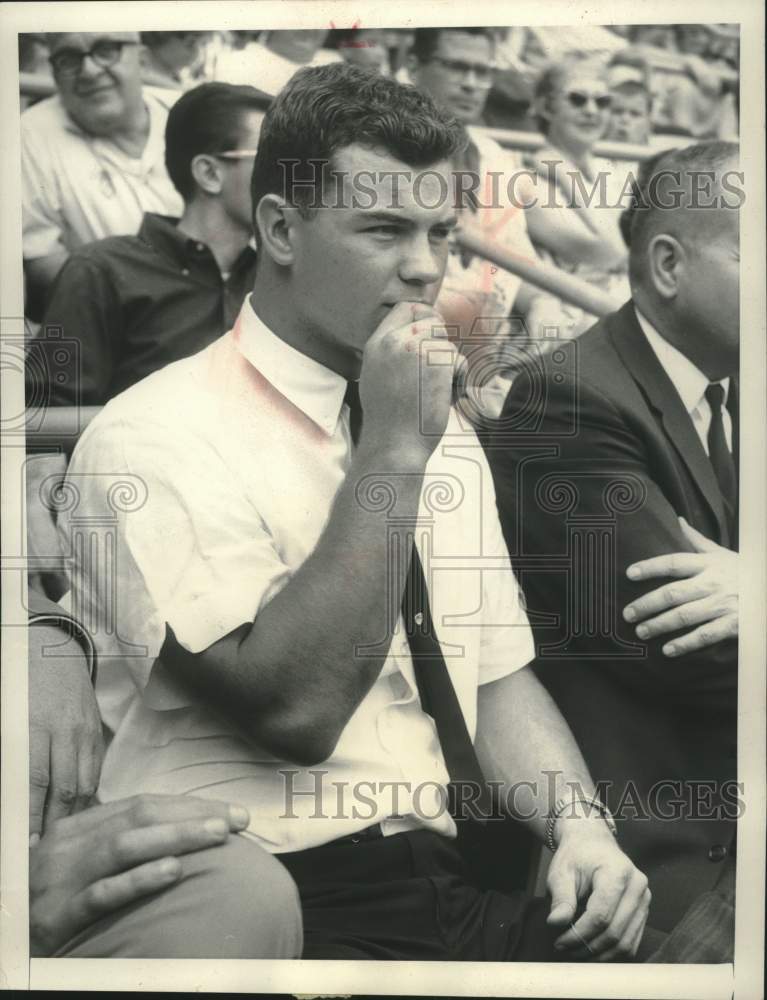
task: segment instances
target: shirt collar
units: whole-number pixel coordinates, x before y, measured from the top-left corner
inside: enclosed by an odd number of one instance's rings
[[[287,344],[269,329],[256,313],[251,304],[251,297],[247,296],[233,330],[234,340],[241,353],[272,386],[305,414],[327,434],[332,436],[337,425],[346,390],[346,379]]]
[[[635,306],[635,314],[641,329],[665,371],[674,385],[688,413],[692,413],[699,405],[709,384],[708,378],[681,352],[664,338]],[[724,392],[724,404],[727,401],[730,381],[728,376],[720,382]]]
[[[210,260],[213,256],[207,244],[189,237],[178,229],[179,218],[148,212],[143,215],[138,237],[165,256],[180,263],[185,264],[192,260],[203,258]],[[255,253],[254,239],[252,237],[230,269],[234,271],[244,256],[249,264]]]

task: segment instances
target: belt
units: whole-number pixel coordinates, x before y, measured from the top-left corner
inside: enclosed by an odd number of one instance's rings
[[[353,845],[382,838],[383,834],[380,824],[375,825],[365,828],[350,835],[339,838],[331,842],[334,845],[348,844]]]

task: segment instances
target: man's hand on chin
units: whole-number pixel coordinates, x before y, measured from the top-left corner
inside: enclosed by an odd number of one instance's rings
[[[547,922],[550,926],[563,928],[563,933],[556,939],[555,946],[569,960],[623,961],[632,959],[638,949],[648,916],[651,895],[646,876],[638,870],[623,852],[601,815],[562,816],[557,820],[555,836],[560,839],[549,869],[547,884],[553,901]],[[585,910],[575,919],[579,903],[586,901]]]

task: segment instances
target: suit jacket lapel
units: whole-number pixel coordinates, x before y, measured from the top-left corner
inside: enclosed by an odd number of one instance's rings
[[[722,540],[729,537],[724,506],[715,473],[689,415],[677,391],[643,333],[636,318],[632,301],[628,302],[619,312],[609,319],[613,343],[629,372],[647,399],[650,406],[660,414],[664,429],[703,495],[716,518]]]

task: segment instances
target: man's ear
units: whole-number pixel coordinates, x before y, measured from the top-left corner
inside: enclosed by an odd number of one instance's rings
[[[207,194],[216,195],[221,193],[223,182],[223,166],[215,157],[209,154],[197,154],[190,163],[190,171],[197,186]]]
[[[255,212],[255,222],[259,235],[260,251],[268,253],[275,263],[285,266],[292,264],[294,256],[295,221],[299,210],[288,204],[285,199],[276,194],[266,194],[261,198]]]
[[[658,295],[667,300],[675,298],[679,291],[680,280],[684,269],[688,263],[687,256],[681,243],[672,235],[663,233],[653,236],[648,245],[647,252],[647,260],[650,280]]]

